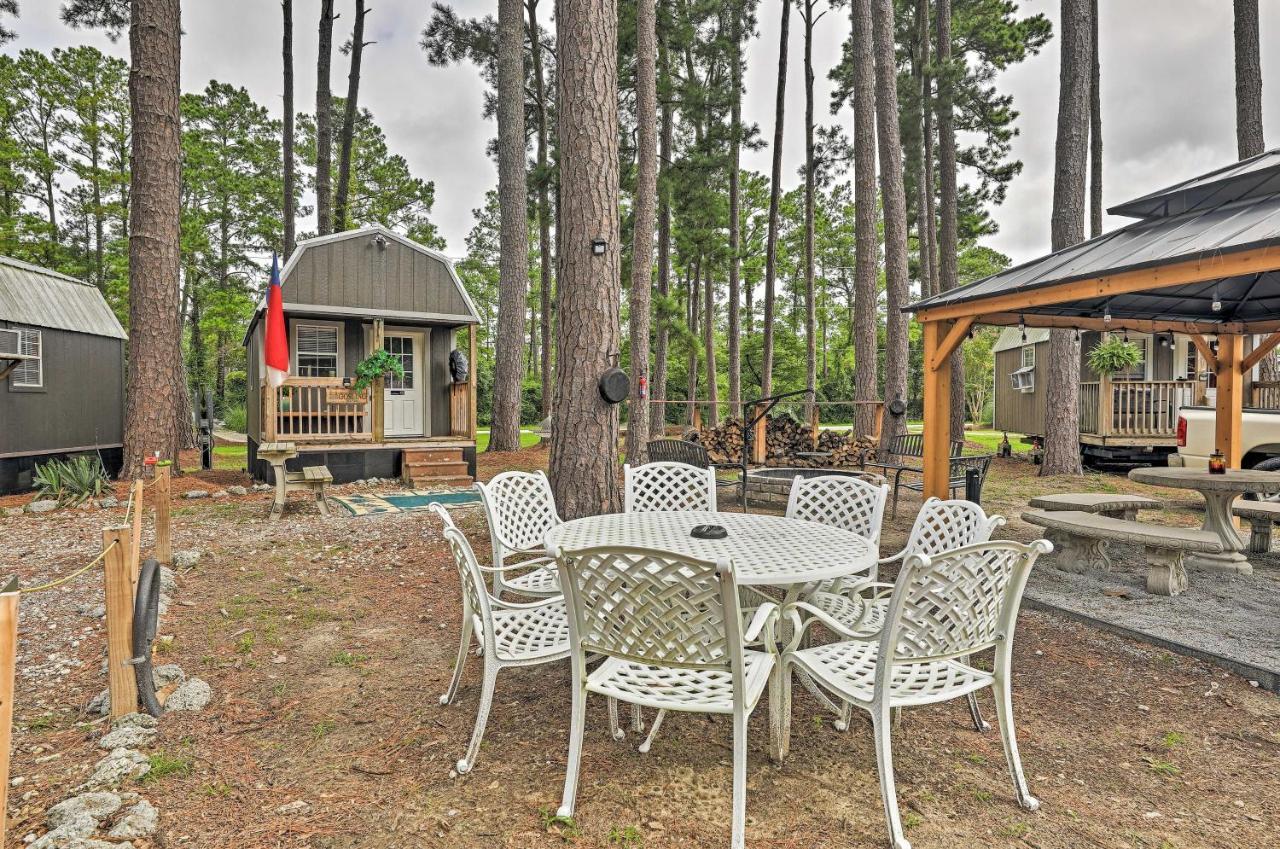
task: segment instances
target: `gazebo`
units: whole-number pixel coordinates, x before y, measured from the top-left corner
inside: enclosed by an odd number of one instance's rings
[[[1018,325],[1085,330],[1188,334],[1216,377],[1216,445],[1232,468],[1240,468],[1243,379],[1280,341],[1280,155],[1278,148],[1108,209],[1110,213],[1138,219],[1125,227],[908,306],[922,325],[924,349],[924,496],[948,496],[951,354],[962,344],[974,324]],[[1245,338],[1269,333],[1246,352]]]

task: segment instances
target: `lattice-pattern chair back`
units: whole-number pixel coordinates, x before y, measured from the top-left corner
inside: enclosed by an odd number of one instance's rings
[[[542,471],[532,472],[512,471],[498,474],[486,484],[477,482],[475,487],[481,495],[485,508],[495,552],[495,560],[500,561],[499,547],[506,550],[522,552],[541,549],[543,539],[547,531],[561,522],[556,510],[553,493],[546,475]]]
[[[556,552],[576,651],[623,658],[649,665],[728,670],[741,661],[742,649],[736,585],[731,564],[702,561],[652,549],[611,547]]]
[[[1011,541],[988,542],[965,546],[934,557],[920,554],[909,554],[896,581],[881,639],[881,657],[890,657],[898,664],[962,657],[1001,643],[1010,638],[1029,571],[1038,556],[1052,549],[1046,541],[1040,540],[1028,545]],[[884,667],[877,671],[878,682],[887,685],[889,672]]]
[[[716,511],[716,487],[714,471],[682,463],[657,462],[636,467],[624,466],[626,512],[682,511]]]
[[[798,476],[794,479],[786,511],[786,517],[811,521],[844,529],[870,540],[874,546],[879,544],[885,507],[889,492],[888,484],[875,484],[847,475],[824,475],[813,477]]]
[[[447,510],[437,502],[428,506],[443,522],[443,535],[451,550],[463,592],[464,616],[477,617],[482,633],[487,634],[491,631],[487,626],[491,619],[490,597],[486,589],[484,577],[473,550],[465,536],[453,521]]]
[[[934,556],[960,547],[988,541],[995,529],[1006,523],[1002,516],[988,516],[980,505],[964,500],[942,500],[932,496],[925,501],[913,525],[903,553]]]
[[[646,446],[646,454],[650,462],[677,462],[695,466],[699,468],[709,468],[710,464],[709,454],[703,445],[686,440],[665,438],[649,441]]]

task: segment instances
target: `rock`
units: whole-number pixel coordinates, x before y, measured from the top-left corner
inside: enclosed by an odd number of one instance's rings
[[[86,710],[89,714],[104,715],[108,713],[110,709],[110,698],[109,689],[105,689],[87,703]]]
[[[117,729],[122,728],[135,728],[154,729],[158,727],[159,723],[157,718],[145,713],[138,712],[134,712],[121,717],[113,721],[112,726]]]
[[[211,497],[215,499],[222,499],[227,498],[229,494],[227,490],[223,489],[219,489],[212,493]]]
[[[149,759],[140,752],[127,748],[117,748],[111,752],[96,765],[93,772],[80,788],[90,789],[114,786],[128,779],[141,777],[150,771]]]
[[[210,685],[201,679],[193,677],[181,685],[168,699],[165,704],[165,710],[170,711],[200,711],[208,705],[212,697],[212,691]]]
[[[111,750],[123,747],[132,748],[147,745],[158,732],[154,727],[150,728],[133,725],[114,728],[97,741],[100,748]]]
[[[176,592],[177,584],[176,573],[168,567],[161,565],[159,570],[160,580],[160,593],[172,595]]]
[[[91,603],[83,604],[79,609],[80,614],[89,618],[99,619],[105,617],[105,604],[101,603]]]
[[[269,492],[275,488],[269,484],[262,483],[258,483],[253,485],[252,490],[255,492]]]
[[[24,510],[29,513],[42,513],[51,511],[57,509],[59,505],[57,501],[45,499],[31,502],[24,506]]]
[[[98,822],[112,815],[122,807],[123,802],[118,794],[102,791],[81,794],[68,799],[50,808],[46,814],[47,824],[54,829],[59,828],[72,822],[81,817],[87,816]],[[86,833],[91,833],[95,829],[91,829]]]
[[[54,828],[41,837],[29,844],[32,849],[64,849],[71,846],[73,840],[86,838],[95,833],[98,827],[98,820],[88,814],[83,813],[68,817],[58,827]]]
[[[117,839],[132,840],[138,838],[149,837],[158,829],[158,811],[150,802],[143,800],[133,805],[108,833],[109,837]]]
[[[202,552],[197,549],[182,549],[173,551],[173,562],[172,564],[175,569],[181,569],[192,568],[198,564],[202,556]]]
[[[119,506],[119,500],[113,496],[107,496],[97,500],[97,505],[101,508],[107,509],[111,508],[115,508]]]
[[[360,479],[353,482],[353,486],[362,487],[367,485],[367,480],[363,479]]]
[[[287,815],[295,815],[308,813],[311,809],[311,805],[304,800],[298,800],[279,806],[276,810],[276,814]]]
[[[176,664],[164,664],[153,668],[153,680],[157,690],[161,689],[166,686],[173,683],[182,684],[187,680],[187,676],[180,666]]]
[[[227,487],[226,492],[234,496],[243,496],[247,494],[248,490],[243,486],[238,485],[235,485]]]
[[[164,617],[170,606],[172,600],[170,595],[162,593],[158,596],[157,603],[157,615],[160,617]]]
[[[188,499],[199,499],[208,498],[210,494],[207,490],[192,490],[185,493],[184,497]]]

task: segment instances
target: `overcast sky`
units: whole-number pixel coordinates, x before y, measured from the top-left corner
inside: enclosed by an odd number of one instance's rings
[[[1126,0],[1101,3],[1104,164],[1104,201],[1108,206],[1232,161],[1235,157],[1231,3],[1227,0]],[[486,190],[496,185],[496,169],[483,150],[497,127],[481,118],[482,83],[473,67],[432,68],[417,43],[430,14],[430,0],[370,0],[365,37],[378,43],[366,50],[360,101],[385,129],[391,150],[406,156],[415,174],[436,182],[436,204],[432,215],[455,257],[465,252],[465,238]],[[211,79],[246,87],[258,101],[280,114],[280,14],[275,0],[183,0],[183,89],[199,90]],[[997,85],[1013,95],[1020,115],[1013,153],[1026,164],[995,216],[1001,231],[987,243],[1021,262],[1048,249],[1058,58],[1056,37],[1041,54],[1004,73]],[[759,37],[749,46],[744,117],[771,139],[777,56],[778,3],[762,3]],[[21,0],[22,16],[13,26],[20,36],[5,51],[91,43],[127,58],[127,43],[113,45],[98,33],[69,30],[57,20],[58,0]],[[295,0],[295,100],[301,112],[314,107],[316,26],[320,0]],[[849,115],[828,116],[830,84],[826,76],[850,27],[845,12],[836,11],[819,21],[814,53],[819,122],[849,124]],[[1263,2],[1262,29],[1265,122],[1269,145],[1280,139],[1280,59],[1267,46],[1280,42],[1280,10]],[[785,166],[791,185],[802,158],[803,109],[802,32],[793,14]],[[350,0],[338,0],[337,44],[345,41],[353,17]],[[455,0],[463,15],[497,14],[495,1]],[[1047,13],[1056,23],[1058,0],[1023,0],[1023,11]],[[333,88],[345,94],[347,59],[335,54]],[[745,167],[768,172],[768,149],[745,154]],[[314,221],[300,223],[302,229],[314,230]],[[1107,229],[1123,222],[1109,218]]]

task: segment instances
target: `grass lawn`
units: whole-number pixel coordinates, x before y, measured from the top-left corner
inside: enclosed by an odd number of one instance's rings
[[[520,444],[522,448],[530,447],[536,445],[540,439],[532,428],[521,428]],[[481,428],[477,430],[477,452],[482,452],[488,449],[490,432],[489,428]]]

